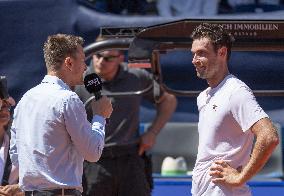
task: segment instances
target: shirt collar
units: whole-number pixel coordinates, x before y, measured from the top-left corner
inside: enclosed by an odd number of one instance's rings
[[[56,84],[65,89],[70,90],[71,90],[69,86],[62,80],[56,76],[46,75],[45,76],[41,83],[45,83]]]
[[[210,95],[210,96],[214,96],[212,95],[216,93],[215,92],[219,89],[226,83],[228,79],[232,78],[233,76],[232,74],[228,74],[217,86],[213,88],[209,87],[206,91],[206,93]]]

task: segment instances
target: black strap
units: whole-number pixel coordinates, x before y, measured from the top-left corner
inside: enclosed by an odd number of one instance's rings
[[[6,162],[4,170],[4,172],[1,185],[4,186],[9,184],[9,178],[11,171],[12,166],[10,158],[9,153],[8,153]]]

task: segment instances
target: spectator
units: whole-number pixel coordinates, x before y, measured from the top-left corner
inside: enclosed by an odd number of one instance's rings
[[[115,14],[132,15],[136,14],[141,15],[145,15],[146,13],[146,7],[147,3],[146,0],[109,0],[109,8],[110,12]]]
[[[234,12],[238,13],[239,12],[259,12],[274,11],[279,10],[284,8],[280,5],[280,0],[228,0],[229,5],[233,8]]]
[[[11,162],[9,154],[9,133],[10,117],[11,115],[10,110],[12,106],[15,106],[15,102],[13,98],[9,96],[7,86],[7,81],[5,76],[0,76],[0,144],[1,148],[0,153],[0,178],[1,182],[0,191],[0,195],[19,195],[21,194],[21,190],[19,189],[18,182],[18,172],[19,174],[18,167],[17,167],[11,164]]]
[[[227,0],[229,4],[233,7],[240,5],[258,4],[263,4],[278,5],[280,4],[280,0]]]
[[[146,13],[147,6],[148,4],[146,0],[88,0],[94,4],[96,11],[106,13],[118,14],[127,15],[131,15],[136,14],[141,15],[145,15]]]
[[[92,196],[149,196],[151,192],[152,182],[152,172],[149,158],[145,156],[145,151],[150,149],[155,143],[155,141],[161,129],[169,119],[176,107],[176,98],[162,90],[161,97],[155,101],[151,90],[150,92],[143,96],[115,97],[111,98],[114,108],[110,121],[106,126],[106,132],[105,147],[103,151],[101,159],[96,163],[85,162],[84,175],[86,181],[85,185],[85,195]],[[143,69],[133,68],[128,68],[127,64],[123,62],[125,57],[122,52],[117,50],[112,50],[99,53],[93,56],[91,64],[87,70],[87,74],[95,72],[103,79],[103,92],[114,92],[137,91],[144,89],[153,83],[152,75]],[[152,124],[146,132],[141,136],[139,136],[139,109],[142,99],[146,99],[156,106],[157,112]],[[84,103],[91,95],[86,91],[84,86],[77,86],[76,91]],[[89,116],[91,112],[89,108]],[[103,40],[99,38],[96,40]]]
[[[221,0],[219,1],[218,10],[218,14],[229,14],[233,13],[233,8],[229,5],[228,0]]]
[[[157,9],[160,16],[166,16],[170,17],[175,16],[181,17],[198,16],[209,16],[216,15],[218,11],[218,6],[219,0],[158,0],[157,3]]]

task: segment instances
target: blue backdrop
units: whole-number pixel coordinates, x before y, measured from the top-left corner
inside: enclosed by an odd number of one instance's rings
[[[154,16],[128,16],[108,15],[95,12],[94,7],[86,0],[8,0],[0,0],[0,75],[7,75],[11,95],[18,101],[26,91],[39,83],[46,73],[42,50],[43,44],[48,35],[59,33],[69,33],[81,36],[85,39],[87,45],[93,42],[95,38],[99,33],[99,27],[127,27],[148,26],[180,19],[183,18],[166,18]],[[264,53],[248,52],[234,52],[230,64],[231,72],[244,81],[253,89],[284,89],[284,57],[283,52],[268,52]],[[164,79],[167,84],[172,87],[179,87],[183,86],[187,89],[201,90],[206,86],[205,82],[196,78],[195,71],[192,66],[189,52],[174,53],[162,56],[161,62],[163,66]],[[179,98],[178,112],[173,116],[172,121],[197,121],[197,111],[195,98]],[[274,121],[281,123],[284,127],[284,101],[283,97],[263,98],[257,98]],[[284,11],[269,13],[238,15],[221,15],[210,18],[223,19],[284,19]],[[141,115],[142,121],[150,121],[153,115],[152,111],[146,104],[142,111],[147,115]]]

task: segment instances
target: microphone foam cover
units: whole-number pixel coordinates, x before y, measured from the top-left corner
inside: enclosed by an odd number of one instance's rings
[[[98,92],[102,90],[102,82],[100,78],[96,73],[94,73],[86,75],[84,79],[84,83],[85,87],[89,93],[94,93]]]

